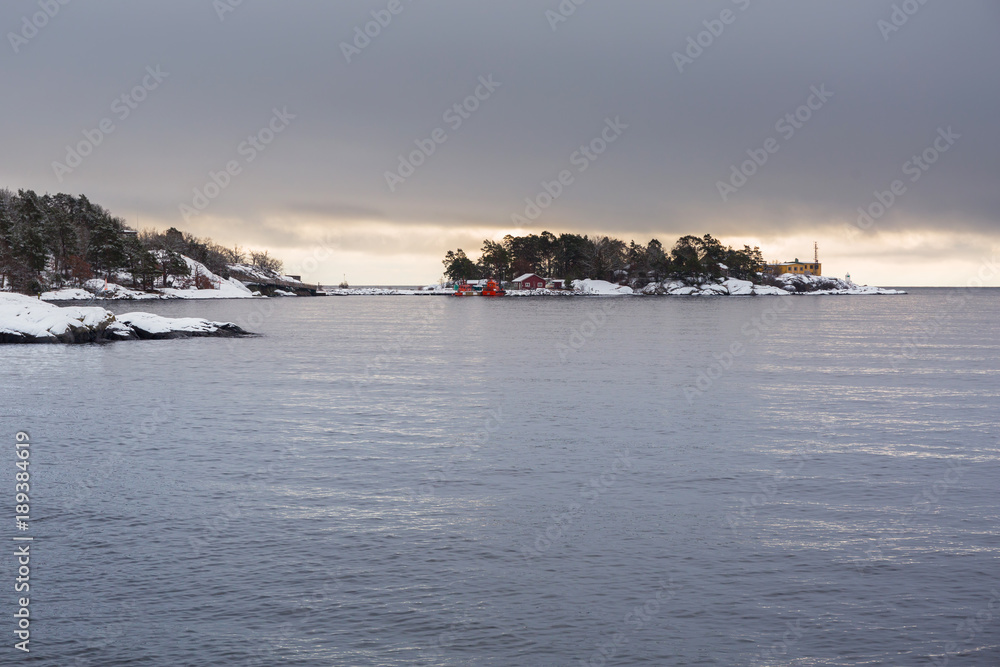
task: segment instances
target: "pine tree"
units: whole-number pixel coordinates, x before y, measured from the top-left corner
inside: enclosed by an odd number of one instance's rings
[[[36,193],[31,190],[20,190],[14,201],[14,212],[9,239],[11,250],[16,260],[16,273],[14,277],[14,285],[18,290],[34,293],[41,291],[44,286],[40,274],[45,270],[48,259],[48,251],[46,235],[47,219],[45,208]]]
[[[102,210],[93,217],[93,227],[90,233],[90,241],[86,259],[97,269],[104,274],[106,279],[111,279],[113,273],[126,267],[128,262],[123,230],[124,226],[122,221],[113,217],[107,212]]]
[[[61,193],[53,196],[47,195],[41,199],[48,209],[46,235],[53,257],[53,267],[57,277],[62,279],[69,278],[69,258],[79,253],[79,241],[76,222],[74,218],[76,201],[72,196]]]

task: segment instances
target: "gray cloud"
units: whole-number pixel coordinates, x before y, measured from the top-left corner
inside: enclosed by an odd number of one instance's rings
[[[0,179],[9,186],[86,194],[125,216],[203,230],[236,237],[276,239],[275,220],[284,220],[290,240],[308,242],[303,220],[345,233],[362,220],[411,227],[508,229],[514,214],[571,163],[573,153],[599,135],[606,118],[620,117],[630,128],[533,223],[534,227],[660,236],[691,231],[753,236],[839,228],[903,174],[903,164],[932,144],[939,128],[952,127],[962,138],[899,197],[878,225],[878,230],[943,229],[996,236],[1000,196],[997,192],[1000,98],[995,69],[1000,59],[1000,10],[989,1],[927,2],[886,40],[877,23],[890,18],[899,0],[680,2],[588,0],[553,31],[545,12],[559,8],[559,1],[506,0],[490,2],[401,0],[402,11],[347,64],[341,47],[388,2],[244,2],[220,19],[210,1],[138,2],[69,3],[15,53],[8,35],[0,63],[6,87]],[[384,174],[440,126],[449,138],[392,193]],[[772,136],[781,148],[725,203],[716,185]],[[241,170],[192,224],[185,224],[178,209],[233,159]],[[107,117],[116,128],[60,183],[51,166]],[[775,129],[775,122],[807,101],[812,86],[824,85],[835,94],[787,140]],[[286,108],[297,117],[249,163],[239,145],[266,126],[274,108]],[[446,110],[475,92],[480,77],[491,75],[502,85],[453,131],[443,117]],[[170,75],[123,119],[111,104],[141,83],[147,66],[158,66]],[[727,9],[734,19],[681,73],[673,58]],[[16,35],[40,6],[21,0],[0,7],[0,26]]]

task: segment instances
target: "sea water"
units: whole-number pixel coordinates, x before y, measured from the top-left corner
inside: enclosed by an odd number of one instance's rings
[[[107,307],[237,322],[260,337],[127,342],[79,346],[7,346],[0,349],[7,500],[13,505],[14,433],[23,430],[31,436],[32,567],[30,664],[106,667],[116,665],[1000,665],[1000,426],[1000,290],[913,289],[906,296],[852,297],[458,299],[426,296],[119,303]],[[0,608],[5,664],[14,664],[14,518],[8,517]]]

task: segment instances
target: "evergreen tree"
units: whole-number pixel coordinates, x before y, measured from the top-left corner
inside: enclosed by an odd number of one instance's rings
[[[478,267],[466,255],[461,248],[456,251],[448,251],[445,258],[442,263],[445,265],[445,274],[450,280],[455,281],[477,279],[479,275]]]
[[[119,219],[113,218],[107,211],[98,211],[92,216],[93,226],[90,232],[90,241],[86,258],[97,271],[104,274],[105,279],[110,280],[114,272],[125,269],[128,263],[128,258],[125,245],[123,222]]]
[[[20,190],[14,201],[14,214],[8,238],[12,253],[16,259],[13,282],[16,289],[32,293],[41,292],[43,285],[40,274],[45,270],[48,259],[48,249],[46,236],[47,218],[45,208],[36,193],[30,190]]]
[[[48,244],[53,256],[53,266],[57,279],[64,280],[69,277],[69,258],[79,253],[79,239],[75,217],[75,201],[72,196],[64,194],[58,194],[53,196],[46,195],[43,200],[48,210],[46,235],[48,239]]]

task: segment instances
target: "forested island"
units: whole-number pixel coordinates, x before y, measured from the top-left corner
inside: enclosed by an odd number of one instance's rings
[[[591,237],[568,233],[557,236],[547,231],[540,233],[521,236],[506,235],[501,242],[484,240],[479,259],[474,261],[461,249],[448,252],[443,261],[446,277],[454,281],[491,277],[504,282],[522,274],[533,273],[544,276],[559,276],[567,285],[576,279],[602,280],[640,288],[650,283],[673,279],[691,279],[701,281],[725,276],[745,280],[755,279],[765,260],[759,248],[746,246],[741,250],[725,246],[708,233],[701,237],[689,235],[681,237],[669,248],[655,238],[644,244],[603,236]]]
[[[275,280],[281,280],[282,262],[263,251],[245,251],[238,246],[230,249],[171,227],[164,232],[130,229],[124,220],[82,195],[52,194],[39,195],[33,191],[0,189],[0,288],[32,295],[69,286],[85,287],[93,279],[116,282],[138,290],[151,291],[156,287],[173,288],[217,289],[220,280],[261,276]]]
[[[448,251],[443,261],[446,279],[454,283],[490,278],[505,284],[512,283],[511,296],[561,296],[569,294],[701,296],[779,296],[793,294],[839,295],[900,294],[898,290],[856,285],[852,281],[819,275],[820,263],[767,264],[759,247],[745,246],[741,249],[725,246],[710,234],[682,236],[668,248],[655,238],[644,244],[603,236],[592,237],[569,233],[557,235],[545,232],[520,236],[507,235],[500,241],[484,240],[479,259],[473,260],[461,249]]]

